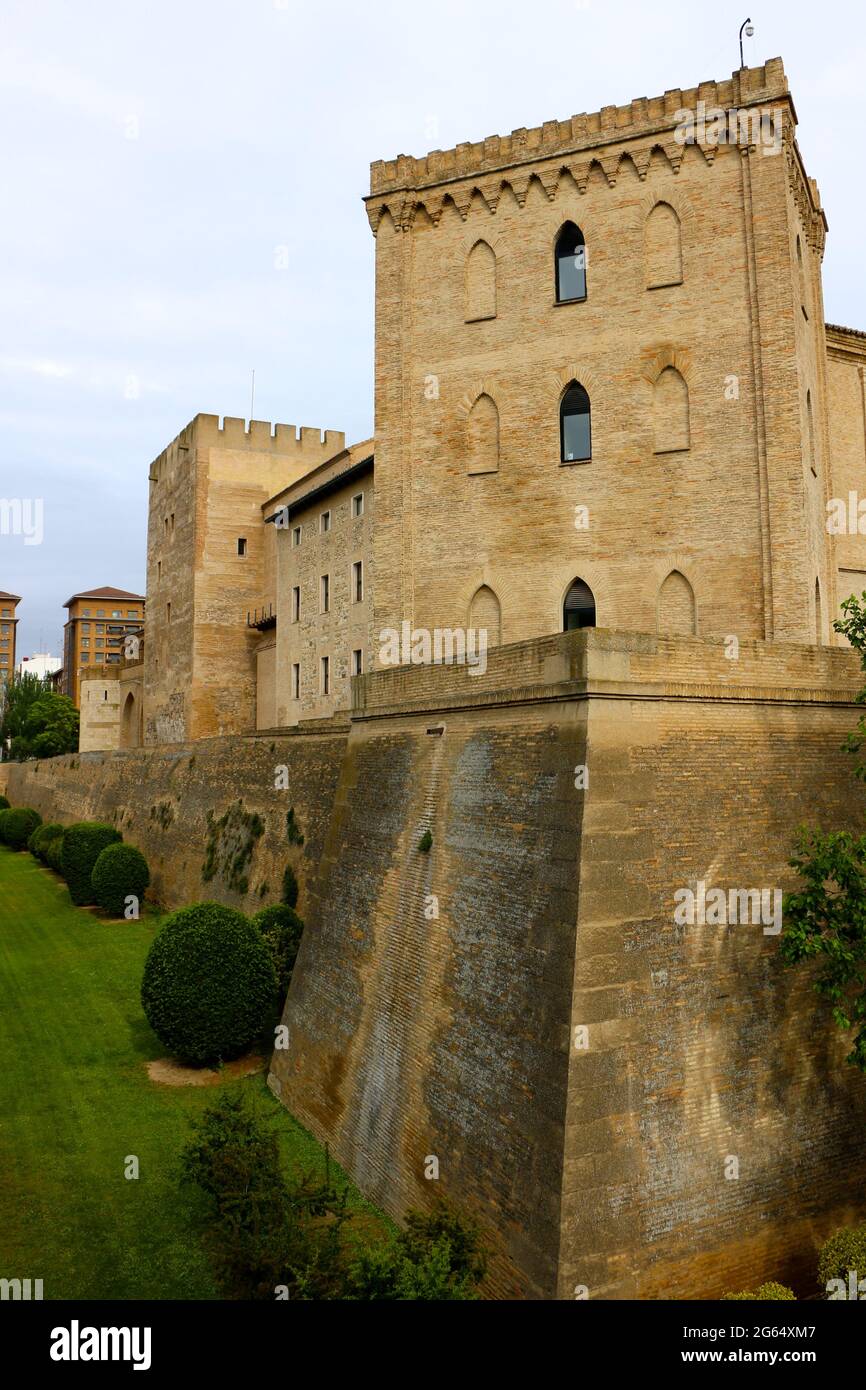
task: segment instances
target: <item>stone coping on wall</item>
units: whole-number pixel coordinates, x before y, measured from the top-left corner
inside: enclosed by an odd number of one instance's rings
[[[593,629],[534,639],[488,651],[486,671],[475,674],[465,665],[407,665],[352,678],[352,722],[423,712],[435,713],[488,706],[597,698],[658,700],[666,698],[721,702],[853,705],[864,681],[858,656],[849,649],[752,640],[739,642],[736,657],[726,655],[726,639],[681,638]]]

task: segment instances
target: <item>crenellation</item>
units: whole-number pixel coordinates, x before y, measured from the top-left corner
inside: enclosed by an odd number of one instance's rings
[[[491,171],[535,157],[571,153],[611,138],[634,139],[668,130],[681,110],[694,109],[699,99],[707,105],[726,108],[735,102],[750,105],[774,101],[790,103],[789,87],[781,58],[775,58],[758,67],[732,74],[731,79],[701,82],[698,87],[668,89],[663,96],[636,98],[622,105],[606,105],[599,111],[546,121],[540,127],[515,129],[506,137],[489,137],[479,142],[461,142],[456,148],[415,157],[403,154],[392,160],[378,160],[371,163],[370,198],[386,192],[422,188],[431,184]]]

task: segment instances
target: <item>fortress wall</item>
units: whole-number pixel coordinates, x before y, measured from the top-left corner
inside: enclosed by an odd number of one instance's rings
[[[588,1049],[571,1052],[559,1296],[572,1297],[578,1284],[605,1298],[708,1298],[776,1278],[814,1296],[817,1247],[834,1229],[864,1216],[866,1079],[843,1061],[853,1042],[839,1034],[802,972],[780,969],[777,936],[765,935],[761,924],[675,926],[675,891],[701,880],[721,889],[793,888],[798,880],[788,865],[798,825],[864,830],[864,793],[840,744],[858,716],[855,708],[828,704],[640,698],[591,700],[588,726],[590,788],[584,811],[572,1027],[588,1027]],[[799,685],[807,674],[790,658],[790,681]],[[725,1176],[731,1156],[739,1163],[739,1178]]]
[[[700,880],[725,889],[792,887],[789,859],[799,823],[863,829],[864,791],[840,745],[858,717],[859,662],[852,651],[745,642],[732,662],[717,643],[590,630],[499,649],[483,678],[459,667],[379,673],[358,684],[352,729],[328,728],[4,766],[10,797],[65,821],[89,814],[114,819],[154,865],[156,891],[172,904],[204,896],[240,901],[217,883],[201,884],[208,808],[220,815],[238,796],[267,822],[253,862],[249,908],[263,878],[276,890],[287,858],[297,865],[306,930],[285,1014],[290,1045],[274,1054],[270,1085],[370,1195],[395,1216],[445,1194],[478,1213],[493,1243],[492,1294],[572,1298],[580,1285],[594,1298],[706,1298],[775,1277],[813,1294],[814,1249],[831,1230],[864,1214],[866,1080],[842,1060],[849,1047],[801,974],[778,969],[778,940],[755,925],[679,927],[674,922],[674,893]],[[284,811],[292,804],[305,837],[304,849],[286,847]],[[290,791],[273,791],[275,764],[289,767]],[[588,789],[575,786],[575,768],[586,766]],[[439,1182],[424,1178],[435,1156]]]
[[[571,989],[580,823],[573,813],[572,768],[583,759],[585,710],[575,705],[553,723],[544,711],[496,711],[483,721],[465,713],[448,722],[445,736],[428,735],[423,717],[352,731],[322,868],[323,891],[313,931],[305,935],[287,1017],[290,1050],[274,1054],[271,1083],[292,1112],[324,1140],[366,1193],[396,1215],[443,1192],[481,1212],[497,1243],[493,1285],[499,1294],[551,1294],[555,1288],[567,1057],[565,1033]],[[425,1161],[438,1157],[440,1181],[425,1181]],[[428,854],[418,848],[428,828],[434,841]],[[439,918],[427,919],[431,894],[437,897]]]
[[[596,1298],[704,1298],[776,1276],[814,1293],[814,1248],[831,1230],[862,1211],[866,1081],[842,1060],[848,1048],[802,977],[777,967],[778,940],[755,925],[675,927],[674,891],[700,879],[723,888],[792,887],[789,859],[798,823],[862,826],[863,794],[839,745],[857,718],[858,662],[848,651],[749,642],[728,662],[717,643],[589,631],[498,650],[500,691],[460,668],[379,673],[355,688],[367,697],[353,724],[325,854],[313,930],[305,937],[287,1006],[289,1050],[273,1055],[272,1085],[290,1109],[332,1148],[363,1189],[395,1215],[442,1192],[476,1208],[494,1241],[493,1292],[570,1299],[581,1284]],[[440,1159],[439,1183],[423,1178],[427,1155]],[[439,920],[423,917],[428,894],[438,895]],[[586,763],[590,787],[575,789],[574,768]],[[739,1159],[739,1179],[724,1177],[729,1155]],[[426,827],[434,837],[429,856],[417,851]],[[588,1028],[586,1051],[573,1048],[578,1027]]]
[[[198,900],[217,900],[251,911],[280,899],[282,877],[287,862],[292,864],[300,885],[299,911],[305,913],[314,870],[320,859],[346,739],[338,729],[319,733],[214,739],[179,745],[90,753],[20,764],[3,764],[0,775],[11,803],[33,805],[44,818],[67,823],[81,819],[101,819],[117,825],[126,840],[143,850],[151,869],[151,895],[171,909]],[[217,876],[205,884],[200,874],[208,840],[208,812],[218,819],[240,798],[246,811],[260,814],[266,829],[256,843],[249,870],[249,892],[242,898]],[[285,815],[291,807],[305,840],[302,847],[287,844]],[[275,768],[288,768],[288,789],[275,790]],[[258,889],[265,882],[269,890],[260,898]]]

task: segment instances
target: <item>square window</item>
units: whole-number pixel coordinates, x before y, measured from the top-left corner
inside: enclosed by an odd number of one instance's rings
[[[355,649],[352,654],[352,673],[355,677],[363,673],[363,656],[362,649]]]
[[[356,603],[363,601],[363,561],[355,561],[352,566],[352,601]]]
[[[328,696],[330,692],[330,674],[329,657],[325,656],[321,658],[321,695]]]
[[[321,600],[320,604],[321,612],[326,614],[330,609],[330,578],[328,574],[321,576],[320,591]]]
[[[247,552],[247,539],[242,537],[237,539],[237,555],[240,557],[244,557]]]
[[[320,529],[323,534],[329,532],[331,528],[331,513],[329,509],[321,514],[320,521]]]
[[[361,517],[364,513],[364,494],[361,493],[354,496],[352,500],[352,514],[354,518]]]
[[[297,547],[301,545],[302,531],[302,527],[299,525],[294,527],[292,533],[292,543],[293,547]]]

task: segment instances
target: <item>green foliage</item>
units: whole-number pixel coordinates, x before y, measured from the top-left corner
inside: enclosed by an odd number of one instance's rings
[[[47,863],[47,851],[49,843],[63,834],[63,826],[58,823],[45,823],[36,827],[28,841],[28,848],[35,858],[44,863]]]
[[[844,601],[841,606],[843,617],[834,621],[834,629],[840,634],[846,637],[851,645],[860,655],[862,668],[866,671],[866,591],[858,598],[853,595]],[[861,715],[855,732],[848,736],[845,747],[854,755],[859,754],[866,738],[866,715]],[[855,768],[855,775],[862,780],[866,780],[866,763],[860,761]],[[858,704],[866,704],[866,687],[864,687],[855,699]]]
[[[242,896],[247,893],[249,885],[248,870],[256,844],[264,831],[264,823],[259,814],[245,811],[242,801],[238,800],[219,819],[215,818],[212,811],[207,814],[208,838],[202,872],[202,880],[207,883],[217,876],[231,890]]]
[[[0,795],[0,810],[6,809],[10,808],[10,802],[4,795]]]
[[[193,1137],[181,1157],[184,1180],[198,1186],[210,1200],[204,1241],[221,1291],[226,1298],[273,1300],[278,1287],[285,1287],[290,1298],[307,1300],[334,1297],[333,1290],[339,1288],[342,1251],[341,1229],[348,1218],[346,1208],[347,1191],[333,1191],[326,1174],[324,1183],[309,1176],[289,1182],[282,1173],[276,1136],[259,1114],[249,1109],[242,1094],[226,1093],[193,1124]]]
[[[5,827],[8,816],[11,814],[11,808],[0,809],[0,844],[5,844]]]
[[[475,1300],[486,1263],[477,1226],[441,1203],[432,1214],[409,1213],[406,1230],[395,1238],[372,1240],[347,1209],[347,1192],[333,1187],[327,1167],[324,1175],[286,1178],[281,1168],[276,1140],[265,1121],[248,1107],[243,1094],[226,1093],[194,1124],[194,1134],[181,1159],[184,1178],[206,1194],[209,1206],[205,1237],[217,1282],[226,1298],[273,1299],[278,1288],[292,1300]]]
[[[164,832],[170,826],[174,819],[174,809],[172,805],[169,801],[162,801],[150,807],[149,816],[151,820],[156,820]]]
[[[866,1223],[859,1226],[842,1229],[827,1240],[821,1249],[818,1266],[818,1284],[826,1294],[829,1281],[835,1279],[841,1279],[847,1287],[849,1271],[855,1271],[859,1280],[866,1279]]]
[[[486,1272],[486,1256],[479,1225],[441,1199],[429,1213],[416,1211],[407,1212],[406,1227],[394,1240],[370,1249],[361,1249],[350,1263],[347,1274],[347,1297],[360,1300],[470,1301],[479,1298],[478,1288]]]
[[[424,853],[428,853],[432,847],[433,839],[431,831],[428,829],[424,833],[419,842],[418,847],[419,852]]]
[[[45,684],[40,678],[30,673],[14,674],[5,687],[0,724],[0,747],[3,751],[3,758],[10,757],[14,760],[31,755],[26,750],[25,725],[30,709],[45,691]],[[7,754],[8,740],[13,745]]]
[[[120,832],[110,825],[98,822],[78,822],[66,828],[63,835],[60,862],[60,871],[67,882],[72,900],[77,906],[93,903],[92,872],[100,852],[108,845],[121,840]]]
[[[295,818],[294,808],[291,808],[286,815],[287,837],[289,844],[296,844],[300,846],[304,845],[304,837]]]
[[[134,846],[122,843],[112,843],[101,850],[94,865],[92,873],[92,888],[95,901],[106,912],[115,917],[123,917],[127,898],[133,895],[140,903],[150,880],[148,864],[141,852]]]
[[[746,1290],[734,1293],[727,1293],[722,1296],[724,1301],[796,1301],[796,1297],[791,1289],[777,1282],[771,1281],[763,1284],[754,1290]]]
[[[210,901],[178,910],[167,918],[148,955],[141,988],[142,1004],[150,1026],[173,1055],[196,1066],[239,1056],[262,1032],[272,1014],[276,980],[268,949],[258,928],[237,910]]]
[[[287,865],[283,875],[282,884],[282,903],[292,908],[296,907],[298,899],[299,890],[297,878],[291,865]]]
[[[41,823],[41,815],[29,806],[4,810],[0,815],[0,840],[13,850],[19,851],[26,848],[30,837],[34,831]]]
[[[277,992],[280,1003],[285,999],[289,988],[303,930],[303,923],[293,909],[283,903],[262,909],[253,916],[252,920],[261,932],[270,953],[277,981]]]
[[[830,1001],[835,1021],[842,1030],[856,1029],[853,1048],[846,1060],[866,1071],[866,835],[856,838],[844,831],[826,834],[805,830],[800,832],[797,854],[789,861],[803,880],[802,890],[786,895],[783,917],[785,928],[780,945],[782,959],[788,966],[808,961],[819,964],[813,987]]]
[[[23,739],[13,741],[13,749],[19,743],[18,757],[48,758],[76,751],[78,747],[80,718],[79,712],[70,698],[47,690],[31,705],[24,722]]]
[[[59,875],[63,875],[62,861],[63,847],[63,834],[48,840],[45,850],[45,861],[50,868]]]

